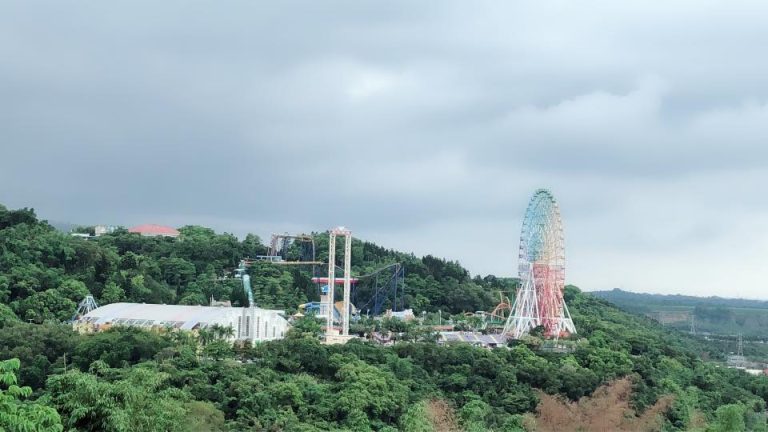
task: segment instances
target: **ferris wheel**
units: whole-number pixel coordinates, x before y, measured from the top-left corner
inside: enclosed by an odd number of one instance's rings
[[[577,332],[563,298],[565,264],[563,228],[558,204],[551,192],[545,189],[539,189],[533,195],[526,210],[521,233],[518,274],[520,278],[520,284],[512,311],[504,327],[504,333],[513,338],[518,338],[527,333],[535,327],[542,326],[546,337],[558,337]]]

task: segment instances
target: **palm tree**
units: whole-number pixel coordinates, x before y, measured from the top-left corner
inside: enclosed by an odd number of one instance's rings
[[[234,328],[231,326],[220,326],[220,337],[229,339],[230,338],[234,337],[235,333]]]
[[[198,337],[202,345],[206,345],[210,342],[214,340],[216,336],[212,328],[204,327],[198,329]]]
[[[214,338],[219,339],[229,338],[233,337],[235,333],[233,328],[230,326],[223,326],[219,324],[212,324],[209,328]]]

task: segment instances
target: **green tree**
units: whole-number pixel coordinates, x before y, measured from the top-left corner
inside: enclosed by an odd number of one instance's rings
[[[10,298],[11,294],[10,282],[8,277],[0,274],[0,304],[8,302]]]
[[[221,360],[227,358],[231,358],[234,356],[234,352],[230,343],[226,341],[222,340],[216,340],[209,343],[203,348],[203,354],[207,357],[216,360]]]
[[[125,291],[119,286],[115,283],[110,281],[106,285],[103,291],[100,299],[103,306],[105,304],[116,303],[124,300],[125,296]]]
[[[231,326],[225,326],[218,324],[214,324],[208,328],[213,333],[213,337],[217,339],[225,339],[233,337],[235,332]]]
[[[33,208],[26,208],[15,210],[9,210],[0,204],[0,229],[4,229],[10,227],[21,224],[33,225],[37,222],[37,218]]]
[[[308,315],[294,320],[286,335],[287,338],[305,338],[318,339],[322,334],[322,322],[313,315]]]
[[[739,404],[730,404],[719,407],[715,412],[715,419],[712,425],[708,428],[708,432],[742,432],[746,430],[746,426],[744,421],[745,407]]]
[[[66,321],[71,318],[77,308],[77,303],[63,295],[56,289],[50,289],[42,292],[36,292],[20,301],[14,303],[17,315],[27,320],[31,320],[38,323],[48,320]]]
[[[134,364],[154,358],[158,353],[169,346],[171,342],[168,338],[154,332],[132,327],[114,327],[108,330],[88,336],[77,345],[72,354],[72,361],[84,370],[94,361],[100,360],[112,367],[119,367]]]
[[[124,432],[142,431],[155,432],[173,432],[185,430],[188,396],[179,390],[167,387],[168,375],[145,368],[136,368],[124,370],[111,370],[103,364],[95,369],[101,377],[77,371],[51,377],[47,386],[52,401],[69,426],[86,431]],[[118,378],[112,382],[113,376]]]
[[[382,419],[389,423],[396,421],[404,411],[408,400],[407,395],[407,388],[394,377],[391,373],[367,364],[359,360],[335,354],[330,359],[331,364],[338,365],[336,376],[339,382],[336,403],[336,409],[344,419],[345,425],[355,430],[369,430],[371,419]]]
[[[11,308],[4,304],[0,304],[0,328],[2,328],[5,324],[18,321],[18,318]]]
[[[427,415],[427,411],[425,405],[425,401],[420,401],[409,408],[402,417],[399,422],[400,428],[403,432],[436,432]]]
[[[77,303],[87,296],[89,292],[86,286],[83,282],[77,280],[71,279],[67,279],[63,281],[57,289],[58,293],[62,296]]]
[[[181,294],[182,288],[193,280],[196,274],[196,268],[192,263],[182,258],[174,257],[164,257],[159,260],[159,264],[164,281],[175,289],[177,294]]]
[[[58,432],[63,430],[59,414],[52,408],[39,403],[21,401],[32,394],[31,388],[18,386],[15,372],[20,368],[20,362],[16,359],[11,359],[0,362],[0,431],[17,432]]]
[[[491,412],[491,407],[485,402],[479,399],[468,402],[459,411],[459,417],[467,432],[478,432],[487,430],[486,423],[486,419]]]
[[[13,321],[6,324],[0,331],[0,358],[19,358],[23,366],[18,373],[19,380],[22,385],[29,386],[36,390],[44,386],[47,376],[61,370],[64,364],[64,356],[72,352],[77,344],[81,339],[77,333],[73,332],[71,326],[50,322],[39,325]]]
[[[191,401],[186,404],[187,413],[183,430],[190,432],[222,432],[226,431],[225,420],[224,413],[210,403],[198,401]]]

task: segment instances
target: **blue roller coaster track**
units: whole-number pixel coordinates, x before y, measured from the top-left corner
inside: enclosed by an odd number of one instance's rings
[[[384,267],[369,274],[358,276],[358,283],[356,284],[352,293],[352,303],[356,305],[358,311],[371,313],[375,316],[381,314],[386,307],[390,308],[394,311],[403,310],[405,307],[405,270],[403,265],[399,263],[395,263]]]

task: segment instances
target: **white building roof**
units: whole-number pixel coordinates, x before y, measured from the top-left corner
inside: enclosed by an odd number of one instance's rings
[[[507,341],[507,336],[500,334],[484,334],[473,332],[452,331],[440,332],[440,337],[443,342],[464,342],[483,345],[504,345]]]
[[[166,326],[183,329],[192,329],[199,325],[203,327],[210,323],[214,323],[227,321],[231,316],[240,316],[245,308],[174,305],[131,303],[113,303],[95,309],[80,318],[79,321],[94,324],[103,324],[107,323],[137,326]],[[280,313],[283,311],[268,311],[264,312]]]

